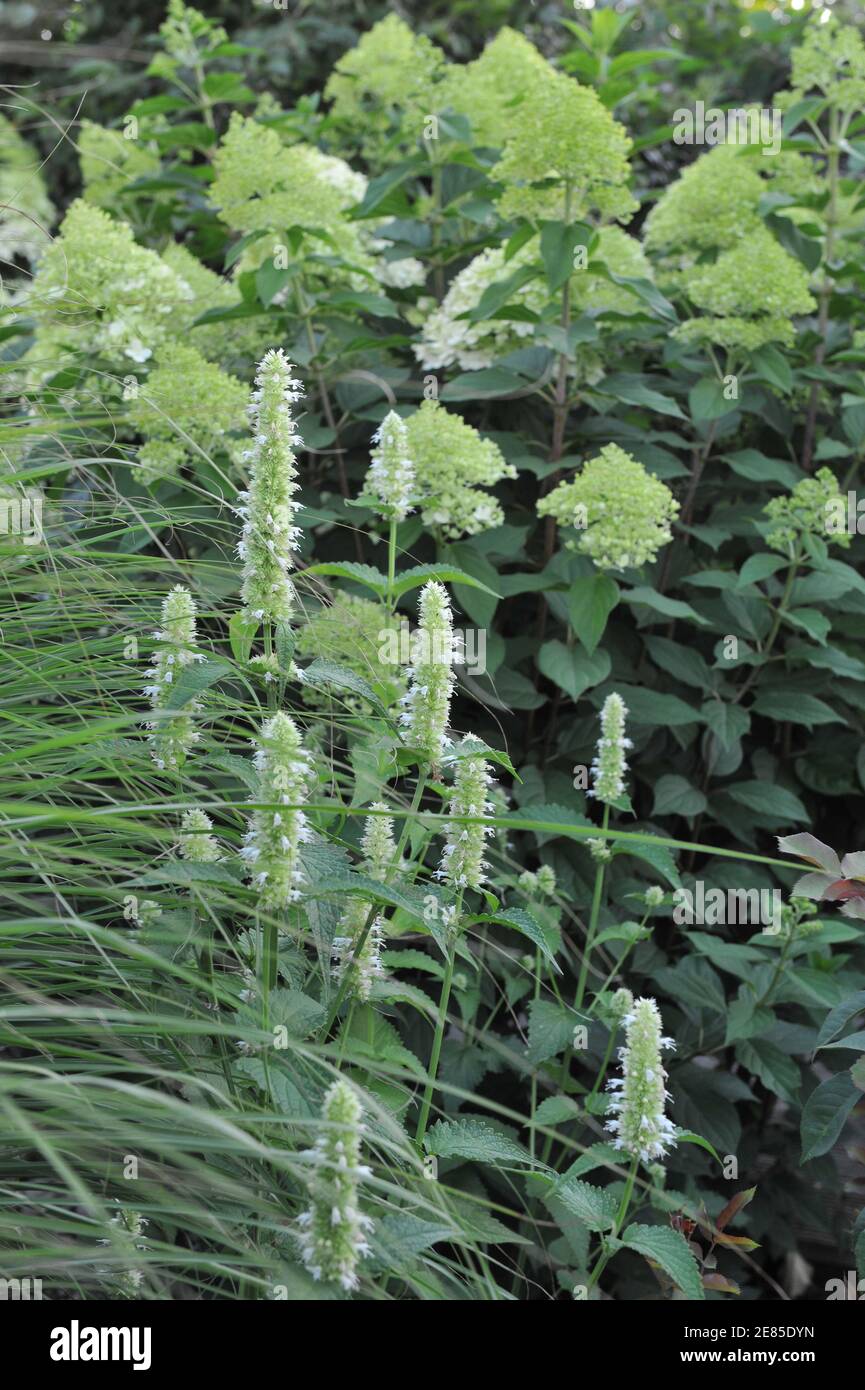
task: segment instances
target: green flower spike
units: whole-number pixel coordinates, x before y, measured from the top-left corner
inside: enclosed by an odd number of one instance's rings
[[[259,890],[259,904],[265,909],[282,909],[299,900],[303,876],[300,864],[300,848],[310,837],[306,817],[300,807],[306,799],[313,772],[309,756],[303,746],[300,733],[294,721],[283,712],[277,712],[263,726],[254,759],[254,764],[259,775],[259,791],[252,800],[271,804],[267,809],[256,810],[251,817],[241,854],[248,866],[253,885]]]
[[[177,585],[169,593],[162,604],[162,628],[152,635],[159,645],[153,657],[153,664],[145,673],[153,681],[143,691],[150,699],[155,718],[147,722],[152,755],[159,769],[177,769],[183,764],[189,751],[199,738],[193,717],[202,709],[201,702],[194,698],[184,702],[171,714],[165,712],[180,673],[191,664],[205,660],[205,655],[197,650],[196,609],[192,596],[185,587]]]
[[[413,509],[414,469],[410,453],[406,425],[394,411],[389,411],[372,440],[377,447],[371,453],[372,462],[366,478],[365,492],[379,501],[385,516],[403,521]]]
[[[199,809],[195,808],[185,812],[182,821],[182,833],[180,841],[180,851],[182,858],[190,862],[201,863],[214,863],[219,861],[222,856],[218,843],[211,833],[213,824],[209,816]]]
[[[412,637],[412,662],[407,671],[409,689],[400,702],[405,707],[399,721],[405,727],[406,744],[420,752],[424,760],[432,766],[437,766],[451,742],[447,734],[451,698],[455,680],[452,668],[455,653],[451,609],[447,591],[442,584],[431,580],[422,589],[419,601],[419,625]]]
[[[437,876],[459,891],[467,888],[480,889],[486,880],[486,840],[494,832],[492,827],[476,823],[467,823],[456,819],[444,826],[446,842]],[[482,755],[462,755],[457,762],[453,789],[449,806],[449,814],[454,817],[480,817],[493,813],[494,807],[489,798],[491,783],[490,769]],[[466,738],[463,743],[471,743],[472,739]]]
[[[235,509],[244,522],[236,553],[243,562],[242,596],[247,617],[273,623],[288,622],[293,611],[294,588],[290,575],[301,532],[295,523],[298,504],[294,497],[298,490],[295,448],[302,443],[294,424],[292,409],[302,391],[281,348],[266,353],[258,368],[251,412],[254,438],[253,447],[243,456],[251,465],[251,479],[248,491],[237,494],[242,505]]]
[[[375,1223],[358,1209],[360,1181],[372,1175],[369,1167],[361,1163],[362,1108],[355,1092],[344,1079],[333,1082],[325,1096],[322,1113],[322,1132],[314,1147],[300,1155],[313,1165],[313,1175],[309,1184],[311,1204],[298,1218],[297,1238],[306,1267],[315,1279],[337,1284],[348,1293],[358,1288],[357,1270],[360,1260],[372,1253],[366,1237]]]
[[[339,981],[348,976],[347,993],[363,1001],[369,999],[374,981],[383,974],[380,956],[384,930],[384,916],[376,916],[359,951],[356,946],[367,922],[373,904],[361,899],[351,899],[339,923],[340,935],[334,937],[332,948],[335,959],[334,974]],[[367,817],[361,842],[365,857],[362,867],[364,872],[379,882],[385,882],[394,866],[396,847],[394,839],[392,818],[384,815],[372,815]],[[386,810],[384,803],[373,803],[371,810],[381,812]]]
[[[634,1003],[633,1010],[622,1017],[626,1028],[626,1043],[618,1052],[621,1063],[621,1076],[610,1080],[607,1088],[611,1093],[607,1108],[613,1113],[604,1128],[616,1135],[613,1147],[645,1162],[663,1157],[676,1143],[676,1127],[665,1114],[665,1102],[670,1097],[665,1088],[666,1072],[662,1063],[662,1050],[675,1048],[674,1040],[662,1036],[662,1021],[655,999],[642,997]]]
[[[625,775],[627,771],[626,751],[632,747],[631,740],[625,736],[626,718],[628,711],[621,696],[612,691],[607,697],[601,711],[601,735],[597,745],[597,754],[592,764],[593,788],[588,794],[607,804],[614,803],[626,792]]]

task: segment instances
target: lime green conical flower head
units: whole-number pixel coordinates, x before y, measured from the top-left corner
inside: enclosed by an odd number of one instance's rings
[[[408,670],[409,688],[402,701],[404,709],[401,719],[409,746],[419,751],[425,761],[434,766],[438,764],[450,742],[447,732],[451,698],[455,679],[452,667],[454,656],[454,637],[450,603],[445,586],[435,581],[429,581],[422,589],[419,601],[419,625],[412,637],[412,661]]]
[[[303,877],[300,861],[301,845],[309,840],[309,831],[302,805],[306,799],[313,772],[309,756],[303,746],[299,729],[290,716],[278,711],[263,726],[253,761],[259,776],[259,791],[253,799],[257,802],[270,803],[265,809],[256,810],[251,818],[241,854],[247,863],[253,886],[259,890],[259,903],[265,909],[282,909],[299,900]]]
[[[184,586],[177,585],[167,595],[162,606],[162,627],[152,635],[158,644],[153,657],[152,666],[145,672],[152,682],[143,691],[150,699],[154,717],[147,722],[152,757],[160,769],[178,769],[199,737],[194,717],[202,708],[200,700],[192,698],[175,707],[172,698],[181,672],[190,665],[205,660],[204,654],[197,650],[196,609],[192,596]]]
[[[244,455],[252,470],[249,491],[239,493],[240,506],[236,510],[243,520],[242,535],[236,550],[243,563],[242,595],[247,616],[256,620],[276,623],[289,621],[294,606],[294,587],[290,576],[301,533],[295,522],[298,505],[295,496],[298,490],[295,448],[302,443],[293,421],[293,407],[302,391],[281,348],[268,351],[259,365],[250,409],[254,440],[252,448]]]
[[[574,220],[597,211],[604,220],[626,220],[638,205],[626,186],[630,171],[628,159],[632,144],[625,127],[615,120],[592,87],[582,86],[566,75],[551,69],[545,81],[533,86],[528,99],[515,108],[511,129],[500,161],[493,167],[492,178],[505,186],[498,207],[505,218],[521,216],[534,220],[544,218]]]
[[[20,135],[5,115],[0,114],[0,260],[5,272],[19,255],[33,263],[50,243],[49,229],[55,217],[40,168],[39,154]]]
[[[565,529],[565,547],[587,554],[599,570],[622,570],[640,567],[655,560],[659,549],[672,540],[671,524],[679,512],[679,505],[668,487],[648,472],[641,463],[617,445],[608,444],[570,481],[560,483],[537,503],[538,516],[552,516]]]
[[[333,1082],[325,1096],[322,1113],[323,1130],[313,1149],[302,1154],[313,1164],[313,1175],[309,1184],[311,1205],[299,1216],[297,1237],[305,1265],[315,1279],[336,1284],[349,1293],[359,1284],[357,1270],[360,1260],[371,1253],[366,1234],[374,1227],[372,1220],[360,1211],[358,1204],[361,1179],[371,1177],[371,1170],[361,1163],[362,1108],[355,1092],[344,1079]]]
[[[662,1063],[662,1050],[675,1048],[673,1040],[663,1036],[661,1016],[654,998],[641,998],[634,1003],[632,1011],[624,1015],[623,1021],[626,1027],[626,1043],[619,1051],[621,1075],[607,1083],[611,1095],[607,1106],[612,1116],[604,1127],[615,1135],[614,1147],[646,1162],[663,1157],[676,1143],[676,1128],[664,1112],[669,1095],[665,1088],[666,1072]]]

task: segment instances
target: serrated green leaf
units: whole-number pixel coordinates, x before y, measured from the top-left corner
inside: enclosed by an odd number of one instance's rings
[[[484,1163],[513,1165],[531,1162],[531,1156],[526,1148],[516,1140],[501,1132],[483,1118],[467,1116],[454,1121],[439,1120],[431,1127],[425,1138],[425,1147],[428,1153],[444,1158],[462,1158]]]
[[[591,1231],[604,1232],[611,1230],[615,1223],[617,1212],[617,1204],[613,1197],[604,1189],[595,1187],[576,1178],[569,1178],[557,1184],[552,1195],[583,1222]]]
[[[685,1239],[679,1232],[667,1227],[653,1227],[633,1223],[625,1231],[622,1237],[623,1244],[658,1264],[689,1300],[700,1301],[705,1298],[699,1267]]]
[[[514,929],[531,940],[553,967],[556,973],[562,973],[555,959],[555,952],[559,944],[558,934],[551,929],[545,927],[529,912],[521,908],[508,908],[496,913],[482,915],[475,918],[475,922],[494,922]]]

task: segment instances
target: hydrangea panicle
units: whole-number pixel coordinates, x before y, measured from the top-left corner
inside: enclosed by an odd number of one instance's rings
[[[578,475],[570,481],[562,482],[538,502],[537,511],[540,516],[551,516],[566,529],[566,547],[588,554],[598,569],[621,570],[640,567],[655,560],[658,550],[672,539],[671,525],[679,510],[679,505],[668,487],[652,475],[635,459],[615,444],[608,444],[595,457],[587,461]]]
[[[436,400],[426,400],[406,421],[409,449],[416,471],[418,498],[424,525],[440,530],[449,539],[476,534],[500,525],[505,518],[498,500],[483,489],[503,479],[516,477],[516,469],[507,462],[493,441],[485,439],[459,416],[447,410]]]
[[[583,86],[561,72],[552,69],[547,80],[532,91],[531,99],[515,109],[513,127],[502,156],[491,176],[506,186],[499,205],[503,217],[549,218],[558,219],[565,215],[574,220],[596,210],[605,220],[626,219],[638,206],[626,186],[631,171],[628,159],[632,143],[623,125],[616,121],[592,88]]]
[[[384,613],[381,604],[341,590],[335,593],[331,603],[306,613],[306,621],[296,629],[295,657],[337,662],[351,670],[373,687],[384,703],[391,706],[405,691],[405,683],[399,657],[400,618]],[[301,695],[305,703],[312,706],[332,706],[332,696],[320,687],[301,685]],[[362,699],[347,692],[341,696],[347,708],[361,707]]]
[[[0,262],[5,272],[18,256],[34,263],[49,244],[49,229],[55,219],[55,212],[47,193],[37,153],[19,133],[5,115],[0,114]]]
[[[794,486],[789,494],[773,498],[765,505],[764,512],[771,523],[766,538],[768,546],[792,558],[796,546],[809,536],[817,536],[844,547],[850,546],[852,537],[848,529],[847,510],[847,499],[840,493],[835,476],[829,468],[822,467],[811,477],[805,478]]]

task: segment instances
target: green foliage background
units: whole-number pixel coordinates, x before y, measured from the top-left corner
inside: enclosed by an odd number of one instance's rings
[[[677,887],[790,892],[808,865],[781,856],[776,839],[808,831],[840,853],[856,851],[865,795],[862,539],[826,533],[824,500],[857,488],[865,443],[864,67],[853,39],[835,35],[833,81],[792,92],[777,163],[748,147],[729,160],[672,140],[678,107],[772,105],[820,24],[819,12],[683,3],[595,9],[500,3],[401,6],[416,61],[397,65],[389,103],[378,100],[382,75],[323,93],[333,70],[391,7],[311,4],[254,12],[225,0],[160,37],[161,3],[123,16],[97,4],[11,17],[0,162],[4,201],[24,212],[3,270],[3,496],[44,495],[44,545],[3,534],[2,858],[5,908],[0,929],[3,1276],[43,1278],[50,1297],[345,1298],[302,1266],[295,1237],[325,1090],[339,1070],[363,1097],[371,1245],[355,1298],[825,1298],[826,1281],[865,1268],[861,1110],[865,972],[856,857],[842,872],[848,887],[772,935],[749,925],[679,925],[671,912]],[[434,768],[416,799],[418,767],[395,724],[400,683],[376,658],[381,625],[415,618],[418,590],[431,577],[448,584],[459,625],[486,634],[486,672],[460,675],[451,725],[479,739],[498,776],[487,891],[470,895],[457,941],[442,922],[454,895],[435,879],[452,775]],[[274,633],[274,683],[250,660],[262,638],[240,613],[235,493],[245,483],[246,401],[257,359],[282,346],[303,381],[299,597],[294,623]],[[276,924],[261,912],[237,856],[256,783],[248,743],[276,702],[295,713],[316,766],[303,902]],[[599,570],[575,528],[537,505],[613,443],[669,488],[681,507],[671,537],[641,566]],[[610,999],[617,986],[656,999],[677,1049],[667,1066],[679,1146],[632,1177],[604,1131],[603,1082],[623,1039]],[[176,776],[155,767],[142,730],[144,672],[163,597],[178,582],[195,594],[204,661],[180,695],[202,695],[199,744]],[[364,492],[371,435],[391,407],[410,422],[431,395],[478,434],[429,433],[424,505],[394,529],[397,585],[388,587],[388,529]],[[386,914],[385,971],[368,1000],[348,1003],[331,974],[331,943],[350,895]],[[604,700],[614,691],[629,707],[628,795],[606,813],[584,793]],[[383,799],[395,814],[410,872],[385,885],[361,875],[363,811]],[[540,79],[519,46],[512,76],[460,77],[491,40],[512,30],[537,46]],[[203,865],[178,855],[180,816],[192,805],[212,816],[224,859]],[[557,133],[557,169],[528,167],[551,127],[553,81],[580,84],[576,119]],[[436,363],[431,327],[445,302],[444,340],[477,328],[480,357]],[[438,1017],[445,1031],[426,1145],[414,1144]],[[447,490],[471,480],[497,510],[475,527]],[[448,290],[477,256],[491,269],[461,309]],[[262,989],[261,944],[279,926],[278,985]],[[441,45],[441,86],[413,87],[430,44]],[[285,162],[310,145],[343,166]],[[601,867],[586,845],[600,835],[613,854]],[[860,43],[855,7],[834,5]]]

